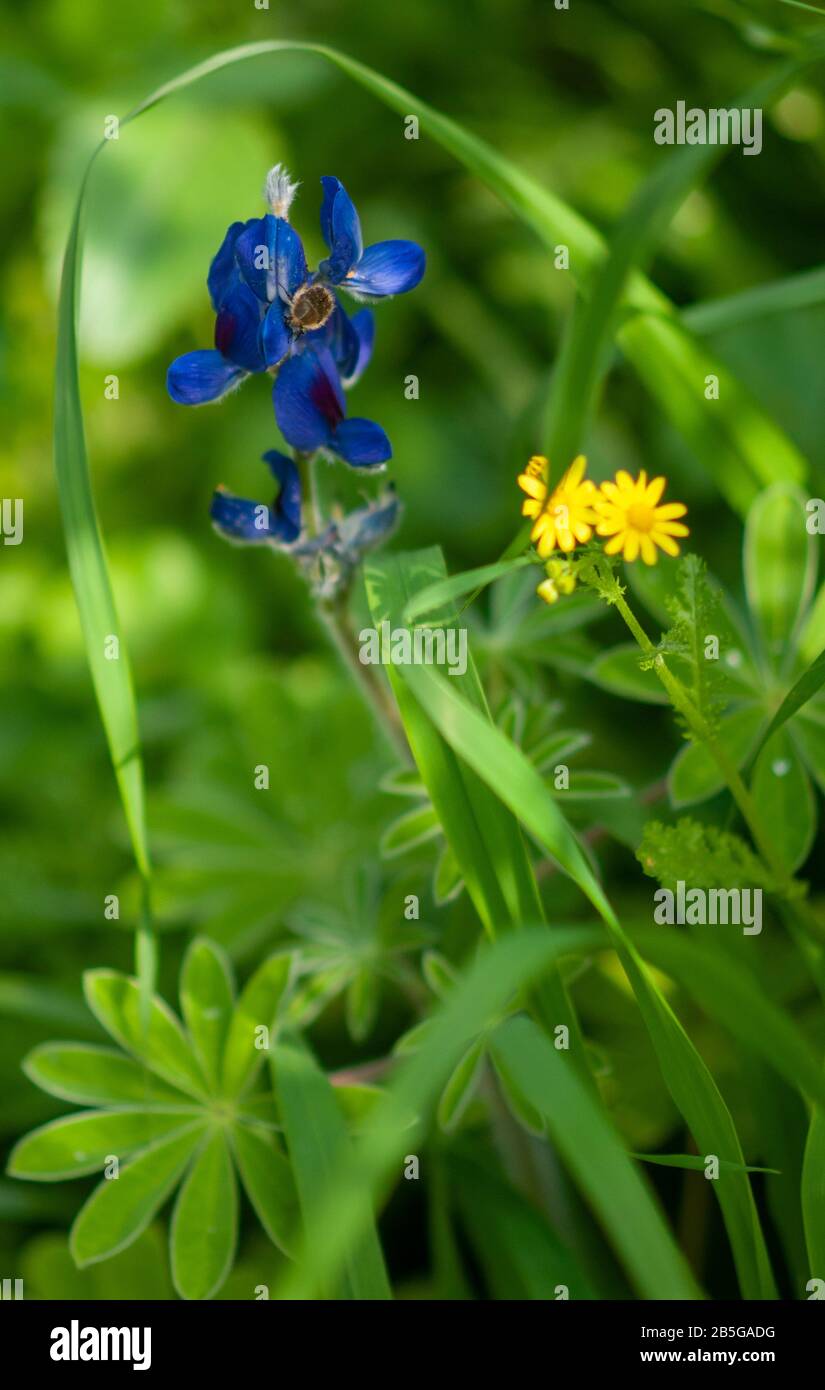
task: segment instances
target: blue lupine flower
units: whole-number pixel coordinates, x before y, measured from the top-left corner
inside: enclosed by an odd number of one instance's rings
[[[361,418],[346,419],[346,403],[334,357],[329,348],[318,346],[287,359],[280,369],[272,392],[276,419],[285,440],[299,451],[309,454],[321,449],[333,453],[356,468],[377,468],[392,456],[391,445],[383,429],[377,423]]]
[[[298,470],[294,461],[274,450],[262,455],[280,486],[279,494],[271,506],[238,497],[219,487],[213,496],[210,513],[216,529],[226,539],[238,543],[268,544],[279,548],[292,546],[299,536],[301,529],[301,488]]]
[[[358,214],[344,186],[336,177],[324,176],[321,181],[324,192],[321,214],[321,230],[331,255],[319,264],[318,280],[338,286],[358,298],[375,299],[408,291],[416,287],[424,275],[426,259],[423,249],[414,242],[403,240],[389,240],[364,248]]]

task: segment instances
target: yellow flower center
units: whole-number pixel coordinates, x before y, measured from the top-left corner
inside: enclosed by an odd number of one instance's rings
[[[637,502],[629,507],[627,513],[627,521],[633,529],[640,532],[647,533],[652,529],[654,522],[654,509],[645,503]]]

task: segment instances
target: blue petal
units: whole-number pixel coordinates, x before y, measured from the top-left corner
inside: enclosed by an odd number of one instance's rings
[[[375,297],[382,297],[411,290],[421,281],[425,270],[426,258],[423,249],[414,242],[401,240],[389,240],[372,245],[365,250],[353,274],[348,276],[342,287],[355,293]]]
[[[351,320],[351,326],[355,333],[358,345],[354,358],[341,365],[342,383],[347,387],[354,385],[360,378],[371,360],[374,345],[375,327],[374,315],[370,309],[366,308],[356,313]]]
[[[197,405],[217,400],[241,381],[247,374],[244,369],[226,359],[218,350],[198,350],[176,358],[167,371],[167,388],[172,399],[181,404]]]
[[[307,351],[287,359],[280,369],[274,387],[273,397],[276,420],[287,443],[304,452],[311,452],[321,447],[332,447],[333,432],[344,418],[345,404],[334,361],[328,349]]]
[[[320,263],[319,272],[334,284],[340,282],[361,258],[363,243],[359,219],[354,206],[345,188],[337,178],[325,175],[321,180],[323,191],[323,199],[320,218],[322,234],[331,253],[330,258]]]
[[[222,306],[227,295],[238,283],[239,277],[235,255],[235,243],[245,224],[235,221],[227,231],[222,244],[211,264],[207,279],[207,284],[214,310],[218,312]]]
[[[272,543],[289,544],[297,532],[278,511],[277,505],[272,508],[260,503],[234,496],[221,488],[214,493],[210,509],[210,515],[216,528],[225,538],[238,542],[257,544]]]
[[[236,286],[230,289],[216,319],[215,332],[215,346],[224,357],[251,372],[261,372],[267,365],[262,354],[260,334],[262,305],[246,285],[239,281]]]
[[[285,219],[266,214],[263,218],[250,220],[238,237],[235,246],[235,253],[241,274],[249,287],[259,299],[269,303],[277,296],[284,300],[290,298],[307,279],[308,273],[302,244],[296,232]]]
[[[266,367],[277,365],[286,355],[293,341],[293,335],[285,321],[285,304],[278,298],[270,304],[265,316],[261,334],[261,343]]]
[[[360,418],[352,418],[342,422],[335,432],[332,444],[333,451],[352,466],[372,468],[380,466],[393,455],[388,437],[379,425],[369,420]]]
[[[276,505],[278,513],[293,532],[296,538],[301,528],[301,487],[299,471],[294,461],[277,451],[271,450],[262,456],[280,485],[280,491]]]

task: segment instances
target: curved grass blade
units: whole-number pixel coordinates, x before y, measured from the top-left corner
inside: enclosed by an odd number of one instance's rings
[[[400,666],[402,677],[449,745],[469,764],[576,882],[602,916],[627,974],[658,1057],[664,1080],[702,1153],[713,1153],[736,1165],[744,1166],[744,1159],[734,1122],[714,1079],[620,925],[577,842],[542,781],[522,752],[427,667]],[[746,1173],[729,1173],[714,1184],[727,1227],[743,1295],[749,1298],[775,1297],[776,1291],[759,1219]]]
[[[458,981],[431,1019],[417,1050],[403,1058],[371,1115],[369,1128],[353,1155],[339,1151],[330,1157],[330,1180],[319,1212],[315,1238],[310,1238],[297,1271],[289,1275],[274,1296],[282,1298],[309,1298],[338,1268],[361,1228],[359,1208],[365,1185],[378,1202],[401,1175],[405,1154],[416,1153],[437,1098],[467,1047],[512,999],[528,988],[535,989],[545,973],[565,956],[579,951],[580,929],[556,926],[551,930],[527,926],[490,944]],[[642,1182],[635,1191],[648,1212],[644,1222],[669,1285],[679,1297],[696,1298],[697,1290],[659,1208]],[[599,1164],[599,1151],[588,1155],[586,1162],[594,1168]],[[577,1096],[588,1088],[580,1081],[575,1088]],[[567,1077],[578,1076],[574,1067],[566,1066]]]
[[[694,333],[711,334],[741,327],[755,320],[774,314],[787,314],[825,303],[825,265],[808,271],[718,299],[695,304],[682,311],[681,319]]]
[[[804,1159],[801,1194],[806,1242],[809,1257],[811,1278],[825,1283],[825,1110],[817,1106],[812,1115]]]
[[[677,1299],[701,1297],[684,1258],[674,1260],[672,1243],[662,1239],[663,1219],[654,1197],[597,1102],[582,1085],[564,1057],[529,1019],[517,1018],[502,1024],[491,1037],[491,1048],[517,1082],[530,1104],[542,1114],[550,1133],[577,1185],[599,1218],[602,1227],[642,1297],[652,1299]]]
[[[413,623],[425,615],[429,615],[442,606],[450,608],[455,601],[472,591],[474,599],[489,584],[532,562],[529,557],[520,557],[514,560],[503,561],[473,569],[437,582],[418,592],[406,606],[403,614],[405,623]],[[452,613],[445,621],[454,621],[457,615]]]
[[[684,147],[666,159],[642,185],[611,238],[602,266],[589,285],[587,297],[578,301],[569,322],[554,375],[550,406],[547,452],[562,471],[581,449],[601,378],[620,319],[622,305],[631,273],[645,265],[679,206],[722,155],[724,147],[710,144]],[[733,105],[734,109],[760,107],[782,92],[812,59],[806,58],[783,64]]]
[[[349,1146],[344,1120],[330,1083],[307,1051],[296,1044],[284,1042],[277,1046],[271,1056],[273,1080],[284,1128],[308,1241],[323,1246],[325,1229],[323,1213],[325,1195],[334,1185],[339,1162],[343,1165]],[[368,1190],[362,1186],[353,1194],[359,1238],[346,1255],[343,1285],[339,1298],[363,1300],[392,1298]]]

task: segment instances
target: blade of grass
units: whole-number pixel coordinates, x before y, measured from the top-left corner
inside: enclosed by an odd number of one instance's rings
[[[521,926],[525,921],[543,921],[544,911],[523,836],[515,818],[470,767],[455,754],[410,693],[394,665],[387,670],[414,757],[479,917],[489,936]],[[396,626],[397,615],[426,592],[447,582],[442,552],[435,548],[418,553],[376,557],[365,566],[365,581],[371,613],[377,627],[385,620]],[[534,1003],[546,1026],[564,1023],[574,1040],[580,1040],[579,1024],[562,982],[550,971]],[[467,671],[454,679],[485,723],[491,722],[483,691],[469,651]],[[584,1048],[575,1052],[584,1067]]]
[[[308,1241],[323,1244],[324,1230],[322,1211],[325,1195],[334,1184],[338,1161],[344,1162],[349,1143],[344,1120],[331,1085],[308,1051],[296,1043],[284,1041],[275,1048],[271,1056],[272,1074]],[[363,1188],[355,1196],[359,1238],[347,1253],[344,1263],[343,1289],[339,1295],[347,1299],[385,1300],[392,1297],[367,1189]]]
[[[360,1229],[359,1204],[366,1184],[378,1202],[400,1176],[405,1155],[416,1153],[440,1092],[467,1046],[513,997],[528,988],[535,988],[544,973],[577,948],[580,934],[576,927],[526,928],[493,942],[456,984],[434,1015],[422,1046],[399,1064],[384,1094],[371,1114],[369,1126],[355,1152],[348,1157],[339,1149],[331,1160],[331,1177],[319,1215],[315,1239],[308,1231],[302,1258],[272,1295],[278,1298],[309,1298],[338,1270]],[[696,1287],[657,1205],[646,1186],[640,1182],[633,1195],[645,1209],[643,1220],[668,1283],[680,1297],[696,1298]],[[599,1161],[598,1152],[582,1160],[595,1169]],[[580,1081],[574,1088],[577,1097],[587,1089]],[[573,1067],[564,1067],[569,1079],[578,1076]],[[584,1137],[589,1147],[592,1131]]]
[[[734,1123],[715,1081],[621,926],[559,810],[538,775],[523,753],[429,668],[422,666],[398,667],[402,677],[449,745],[478,773],[581,888],[602,916],[627,974],[653,1044],[667,1086],[702,1153],[714,1153],[732,1163],[744,1167],[744,1158]],[[769,1259],[747,1174],[733,1172],[714,1184],[728,1231],[743,1295],[748,1298],[774,1297],[776,1293]]]
[[[682,322],[694,333],[708,335],[740,327],[769,315],[791,313],[825,303],[825,265],[814,269],[725,297],[693,305],[683,310],[681,316]]]
[[[646,265],[678,207],[723,154],[725,146],[707,144],[702,146],[685,146],[665,159],[641,186],[611,238],[603,264],[589,284],[587,297],[579,300],[570,319],[555,372],[550,400],[547,452],[561,470],[583,448],[588,421],[593,410],[600,381],[620,319],[622,305],[631,273]],[[788,87],[810,59],[785,62],[731,106],[735,109],[761,107]],[[747,484],[747,478],[736,476],[735,491]],[[719,479],[720,486],[725,490],[724,478]]]

